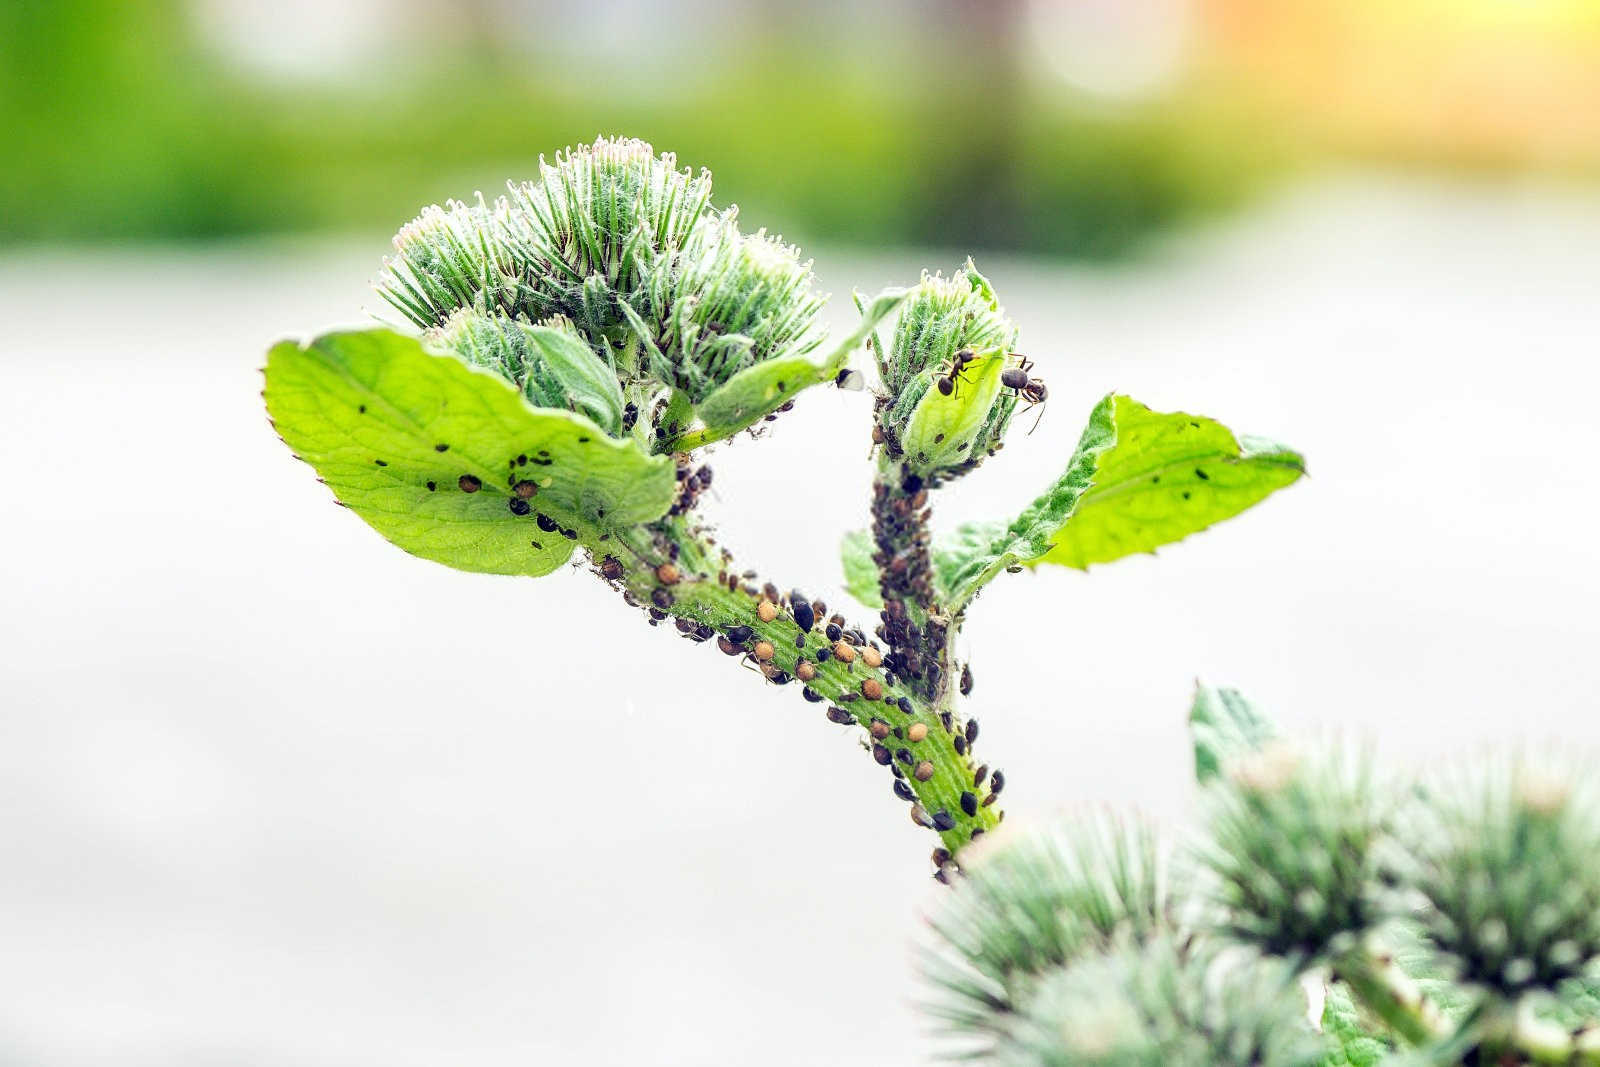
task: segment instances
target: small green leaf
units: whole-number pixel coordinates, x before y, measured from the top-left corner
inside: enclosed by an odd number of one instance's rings
[[[836,372],[804,355],[777,358],[752,365],[737,373],[710,394],[696,409],[708,441],[726,438],[773,412],[804,389],[831,379]]]
[[[902,289],[885,289],[867,306],[857,327],[825,356],[799,355],[780,357],[756,364],[739,371],[704,399],[695,411],[702,428],[678,438],[668,446],[675,450],[693,448],[727,438],[778,409],[807,387],[832,381],[876,326],[902,303],[909,291]]]
[[[548,325],[530,325],[523,323],[518,325],[528,338],[533,349],[541,359],[541,369],[554,387],[567,399],[573,408],[587,415],[610,436],[621,431],[624,401],[615,370],[609,366],[572,330]]]
[[[931,553],[935,586],[942,604],[954,604],[954,592],[969,561],[984,555],[990,545],[1006,534],[1007,524],[1002,520],[964,522],[952,530],[936,536]]]
[[[1189,719],[1194,748],[1196,781],[1201,785],[1208,784],[1219,776],[1227,763],[1238,756],[1258,750],[1276,736],[1276,729],[1238,691],[1197,684]]]
[[[870,530],[857,530],[846,534],[841,543],[841,556],[846,589],[859,603],[868,608],[880,611],[884,605],[881,594],[879,570],[873,558],[875,546]]]
[[[571,554],[572,540],[540,529],[535,517],[543,513],[567,530],[598,531],[655,520],[671,507],[676,489],[672,460],[646,455],[635,443],[610,439],[588,418],[566,410],[532,408],[513,386],[452,356],[430,353],[416,339],[385,329],[328,333],[306,344],[281,342],[268,353],[265,399],[277,431],[298,456],[311,464],[340,500],[396,545],[413,554],[463,570],[540,576],[560,566]]]
[[[1293,451],[1258,438],[1238,439],[1216,420],[1182,413],[1157,413],[1126,396],[1110,394],[1094,409],[1072,460],[1057,482],[983,549],[946,562],[940,569],[950,575],[949,599],[955,608],[964,603],[1005,566],[1056,563],[1081,569],[1173,543],[1243,511],[1304,474],[1304,460]]]
[[[1000,377],[1006,362],[1006,353],[1000,349],[991,349],[977,354],[967,365],[948,396],[931,385],[924,393],[912,413],[901,442],[906,456],[906,465],[921,474],[956,467],[972,458],[974,442],[983,428],[1001,388]],[[937,368],[930,368],[924,374],[937,375]]]

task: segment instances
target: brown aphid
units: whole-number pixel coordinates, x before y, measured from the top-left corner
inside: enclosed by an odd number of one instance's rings
[[[852,663],[856,657],[856,651],[854,647],[841,639],[833,647],[833,655],[842,662],[846,664]]]
[[[803,681],[809,681],[815,678],[817,673],[815,666],[809,661],[801,660],[797,662],[794,672],[795,675]]]
[[[997,801],[998,796],[995,792],[990,792],[981,803],[981,807],[988,807],[992,805]]]
[[[530,499],[537,493],[538,489],[537,485],[532,481],[524,479],[519,481],[512,487],[515,495],[524,500]]]
[[[470,474],[463,474],[458,479],[458,487],[462,492],[469,493],[476,493],[481,489],[482,485],[481,480],[475,476]]]
[[[718,648],[725,654],[731,656],[736,656],[742,654],[744,650],[739,646],[724,636],[718,638]]]
[[[883,694],[883,687],[876,679],[868,678],[863,680],[860,686],[860,690],[863,696],[870,700],[878,700],[882,698]]]
[[[934,774],[934,764],[930,761],[925,760],[918,763],[913,773],[918,781],[928,781]]]
[[[880,744],[874,744],[872,747],[872,753],[875,760],[879,765],[888,766],[892,761],[892,756],[889,750]]]
[[[663,585],[675,585],[681,580],[681,574],[675,564],[669,562],[659,565],[656,569],[656,577]]]
[[[933,850],[931,858],[933,863],[937,867],[941,867],[952,860],[951,853],[946,849],[942,847],[937,847]]]
[[[928,731],[927,725],[920,722],[912,724],[907,731],[907,736],[910,741],[914,743],[922,741],[926,738]]]
[[[608,555],[601,560],[600,570],[603,577],[610,581],[620,580],[624,573],[624,566],[616,557]]]
[[[860,651],[863,661],[870,667],[876,668],[881,666],[883,662],[883,658],[881,652],[876,648],[870,645],[866,645]]]
[[[778,611],[776,605],[768,600],[762,600],[757,607],[757,613],[758,617],[761,621],[770,623],[776,618]]]
[[[880,719],[874,718],[868,731],[875,740],[883,740],[887,738],[891,732],[888,723]]]
[[[926,828],[932,828],[933,822],[924,809],[920,804],[912,804],[910,811],[912,820],[916,825]]]
[[[765,661],[771,661],[775,653],[775,649],[771,643],[766,641],[758,641],[751,652],[758,660]]]
[[[850,725],[854,723],[854,717],[847,711],[841,708],[835,707],[830,707],[827,712],[826,716],[829,721],[839,725]]]

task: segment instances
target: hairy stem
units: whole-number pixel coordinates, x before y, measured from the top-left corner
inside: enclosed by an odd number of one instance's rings
[[[934,854],[942,863],[979,834],[996,826],[1002,815],[987,789],[976,785],[966,750],[968,742],[953,718],[942,718],[939,707],[884,666],[869,665],[882,654],[859,631],[840,625],[840,640],[829,639],[829,619],[819,618],[806,630],[796,620],[796,609],[803,616],[811,607],[755,587],[735,570],[731,556],[716,544],[687,507],[683,513],[611,538],[584,540],[597,572],[657,623],[671,619],[686,638],[699,642],[714,641],[723,652],[756,665],[769,683],[798,685],[807,700],[827,707],[830,715],[869,730],[863,745],[898,783],[913,796],[913,820],[938,832],[947,855]]]

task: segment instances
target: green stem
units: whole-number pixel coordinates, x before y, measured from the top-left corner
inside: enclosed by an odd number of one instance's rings
[[[741,658],[751,657],[761,641],[772,645],[771,666],[793,680],[789,684],[816,694],[819,714],[827,707],[843,709],[856,724],[870,730],[876,720],[890,731],[884,739],[865,741],[870,753],[884,749],[927,820],[948,818],[951,827],[937,832],[951,855],[1000,822],[1001,814],[996,804],[982,805],[988,790],[975,787],[969,758],[956,751],[958,733],[946,729],[937,705],[903,683],[891,684],[888,670],[868,666],[862,644],[851,663],[839,658],[825,633],[826,619],[818,619],[809,632],[802,632],[790,607],[780,607],[770,621],[759,617],[760,604],[772,601],[738,577],[730,557],[710,539],[691,513],[600,540],[584,540],[598,571],[658,621],[679,620],[687,637],[708,641],[734,633],[742,638],[734,647]],[[797,676],[803,661],[813,676],[804,682]],[[920,741],[910,740],[918,723],[927,731]],[[923,781],[915,771],[925,762],[932,770]],[[970,815],[963,807],[963,793],[969,796]],[[882,691],[876,700],[863,691]],[[898,757],[903,749],[910,762]]]

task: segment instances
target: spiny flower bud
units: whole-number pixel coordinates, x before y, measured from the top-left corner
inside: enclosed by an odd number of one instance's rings
[[[1600,826],[1593,797],[1561,772],[1519,764],[1493,769],[1475,782],[1431,794],[1407,826],[1405,838],[1414,861],[1402,869],[1404,881],[1429,902],[1422,917],[1431,939],[1456,965],[1463,979],[1510,995],[1534,986],[1550,986],[1578,974],[1600,951]]]
[[[1384,826],[1365,770],[1348,771],[1337,756],[1311,765],[1282,743],[1273,743],[1225,767],[1227,781],[1214,787],[1210,841],[1202,850],[1203,859],[1216,876],[1220,924],[1228,933],[1275,955],[1317,957],[1344,950],[1377,919],[1378,844]]]
[[[823,339],[816,325],[824,299],[812,293],[811,261],[800,261],[797,248],[761,231],[741,235],[734,210],[720,216],[708,218],[695,228],[668,267],[657,272],[652,280],[646,314],[655,343],[648,366],[652,376],[683,391],[697,404],[741,369],[782,356],[808,353]]]
[[[535,407],[567,409],[587,416],[609,435],[616,436],[621,432],[624,402],[614,368],[592,350],[584,338],[565,317],[555,316],[537,325],[499,315],[464,309],[453,314],[442,327],[429,331],[425,339],[430,343],[453,352],[472,365],[485,368],[519,388]]]
[[[1002,387],[1001,376],[1008,370],[1020,370],[1021,357],[1011,354],[1017,331],[997,303],[993,288],[969,260],[952,278],[925,274],[904,305],[888,353],[879,352],[879,366],[888,397],[880,415],[880,429],[903,450],[908,468],[925,478],[965,473],[996,448],[1017,406],[1016,390]]]
[[[1096,820],[1061,831],[1017,831],[978,851],[968,866],[968,850],[961,854],[967,874],[946,907],[929,922],[934,932],[957,957],[930,956],[925,977],[946,992],[949,1018],[966,1020],[979,1029],[993,1029],[1030,999],[1037,984],[1066,962],[1100,950],[1118,935],[1142,941],[1173,924],[1165,863],[1149,827]]]
[[[449,200],[444,207],[429,205],[393,237],[395,255],[386,261],[375,287],[381,296],[413,322],[424,328],[442,326],[452,313],[468,307],[510,315],[543,316],[544,309],[525,279],[528,262],[503,240],[508,209],[503,199],[491,207],[479,196],[475,205]]]
[[[656,155],[651,145],[639,139],[599,138],[592,144],[556,153],[553,164],[540,160],[540,178],[511,186],[510,239],[531,252],[548,288],[558,295],[597,275],[611,291],[626,296],[638,288],[659,253],[681,243],[710,207],[711,174],[678,170],[673,154]]]
[[[382,296],[420,327],[441,326],[455,310],[474,308],[537,321],[557,312],[571,318],[596,344],[603,336],[620,335],[626,323],[618,304],[638,299],[647,274],[666,250],[679,246],[710,208],[711,175],[678,170],[672,154],[657,155],[648,143],[632,139],[599,138],[592,144],[557,153],[553,162],[540,161],[540,178],[509,186],[509,196],[494,201],[426,208],[395,237],[396,256],[386,261],[376,287]]]
[[[1330,1048],[1306,1022],[1304,1000],[1285,966],[1268,959],[1219,960],[1195,954],[1194,948],[1164,937],[1145,944],[1124,943],[1068,966],[1043,985],[1033,1003],[1013,1022],[995,1060],[1000,1063],[1081,1067],[1215,1067],[1222,1064],[1251,1064],[1263,1067],[1311,1067],[1323,1061]]]

